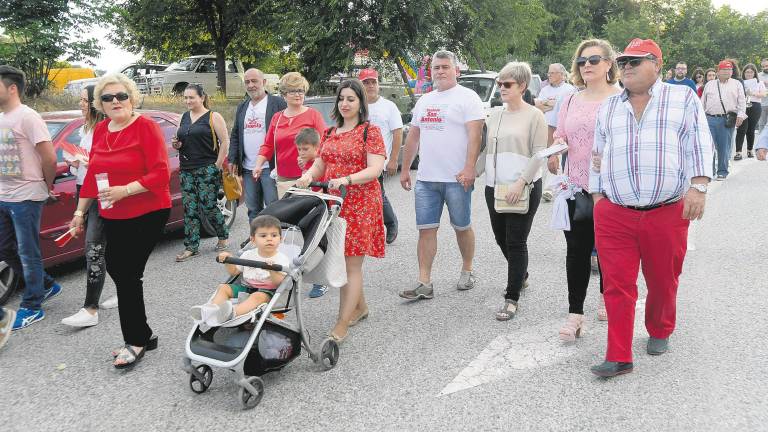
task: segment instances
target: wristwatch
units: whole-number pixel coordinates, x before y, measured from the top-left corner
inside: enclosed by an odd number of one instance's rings
[[[73,216],[78,217],[84,217],[84,212],[79,210],[76,210],[73,215]]]
[[[690,188],[696,189],[698,191],[706,194],[708,190],[708,186],[707,184],[693,183],[690,186]]]

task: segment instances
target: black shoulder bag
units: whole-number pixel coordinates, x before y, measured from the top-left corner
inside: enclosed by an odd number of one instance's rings
[[[725,128],[731,129],[735,127],[736,123],[737,116],[737,112],[733,111],[727,111],[724,106],[721,93],[719,79],[717,83],[718,94],[724,113],[726,113]]]

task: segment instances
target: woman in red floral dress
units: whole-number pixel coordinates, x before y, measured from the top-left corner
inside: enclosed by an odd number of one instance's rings
[[[365,91],[361,82],[355,79],[342,82],[337,91],[337,100],[332,115],[338,126],[328,129],[324,135],[318,157],[311,168],[297,181],[297,185],[305,187],[313,180],[323,178],[329,182],[329,187],[335,194],[341,185],[348,187],[340,215],[347,221],[345,255],[348,283],[341,290],[339,314],[336,325],[328,335],[340,344],[348,336],[348,327],[369,316],[363,292],[362,264],[365,256],[384,257],[385,234],[382,213],[382,196],[378,179],[383,169],[385,161],[385,147],[380,129],[368,122],[368,110]]]

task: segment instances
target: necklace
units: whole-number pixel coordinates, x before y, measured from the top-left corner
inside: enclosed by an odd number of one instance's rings
[[[105,141],[110,152],[112,151],[112,147],[116,144],[120,137],[122,133],[131,123],[130,119],[129,122],[119,130],[115,139],[112,143],[112,145],[110,145],[109,140],[109,134],[110,132],[108,128],[108,133],[105,137]],[[131,118],[131,120],[133,116],[132,114]]]

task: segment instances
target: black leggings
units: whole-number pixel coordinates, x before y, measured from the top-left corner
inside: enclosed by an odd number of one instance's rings
[[[571,227],[571,231],[564,231],[567,245],[566,266],[568,289],[569,313],[583,314],[583,307],[591,275],[591,256],[595,243],[594,224],[593,220],[574,222],[575,200],[568,200],[569,215]],[[600,292],[603,293],[603,282],[602,275],[600,275]]]
[[[542,180],[537,180],[533,185],[530,196],[529,210],[526,214],[506,213],[497,213],[494,209],[494,188],[486,186],[485,191],[485,196],[490,218],[491,225],[496,241],[508,263],[508,272],[506,292],[504,298],[518,302],[523,284],[527,278],[528,258],[527,240],[531,229],[532,223],[540,202],[542,193]]]
[[[752,152],[755,138],[755,131],[761,115],[762,109],[760,103],[755,103],[753,102],[751,106],[746,109],[747,119],[745,119],[737,130],[736,137],[736,151],[741,153],[745,136],[747,140],[747,150]]]
[[[162,209],[130,219],[104,219],[105,230],[107,242],[106,249],[106,265],[108,273],[115,283],[117,292],[120,321],[124,342],[134,346],[146,346],[153,332],[147,323],[143,292],[143,275],[146,264],[151,253],[161,236],[170,213],[170,209]]]

